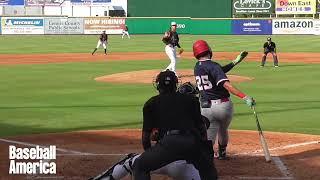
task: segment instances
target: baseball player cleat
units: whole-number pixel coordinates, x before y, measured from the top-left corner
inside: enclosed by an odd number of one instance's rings
[[[226,152],[226,147],[221,147],[219,144],[218,151],[218,159],[221,160],[226,160],[227,159]]]
[[[138,154],[135,153],[132,153],[128,154],[124,157],[121,159],[110,168],[105,171],[102,173],[94,177],[87,179],[90,180],[114,180],[114,178],[112,176],[113,171],[116,166],[119,165],[123,165],[126,161],[127,160],[132,158]],[[124,167],[131,175],[132,173],[127,167]],[[129,162],[129,166],[132,166],[131,162],[130,164]],[[130,169],[132,169],[131,167]]]

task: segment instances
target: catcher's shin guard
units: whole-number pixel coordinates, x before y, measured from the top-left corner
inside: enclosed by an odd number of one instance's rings
[[[123,166],[126,170],[127,171],[131,174],[132,174],[131,170],[129,169],[132,169],[132,163],[130,159],[129,166],[131,167],[126,167],[124,164],[126,161],[127,160],[132,158],[136,156],[138,154],[132,153],[131,153],[127,155],[121,159],[110,168],[105,171],[102,173],[94,177],[87,179],[90,180],[103,180],[109,178],[109,180],[114,180],[114,178],[112,176],[113,171],[116,166],[119,165],[123,165]]]

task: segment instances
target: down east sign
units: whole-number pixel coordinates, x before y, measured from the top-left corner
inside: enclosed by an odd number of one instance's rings
[[[272,0],[233,0],[233,14],[272,14],[274,11],[274,1]]]

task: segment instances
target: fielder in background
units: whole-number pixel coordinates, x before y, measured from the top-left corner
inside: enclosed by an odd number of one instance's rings
[[[177,26],[176,22],[171,22],[171,26],[170,31],[165,32],[165,34],[162,39],[162,41],[166,44],[165,49],[165,51],[170,60],[170,63],[166,69],[167,69],[171,71],[176,72],[176,64],[178,59],[177,58],[177,47],[180,49],[182,49],[179,43],[179,37],[177,31],[176,33]]]
[[[103,46],[105,55],[107,55],[107,50],[108,38],[108,34],[107,36],[106,31],[104,31],[100,34],[98,42],[96,47],[92,53],[93,56],[94,54],[101,45]]]
[[[276,45],[273,41],[272,43],[271,37],[269,37],[267,38],[267,42],[265,42],[263,46],[264,52],[263,56],[262,57],[261,67],[264,67],[268,53],[271,53],[273,57],[274,63],[274,67],[279,67],[278,64],[278,60],[276,52]]]
[[[208,139],[214,143],[218,133],[218,159],[222,160],[227,158],[226,155],[226,150],[228,143],[229,138],[228,133],[228,128],[231,122],[233,114],[233,105],[230,98],[230,93],[235,95],[244,100],[249,107],[252,107],[255,103],[254,99],[232,86],[227,77],[224,71],[218,63],[212,61],[212,51],[207,42],[202,40],[197,40],[193,45],[193,52],[195,57],[198,61],[194,68],[194,74],[198,88],[199,89],[201,110],[202,115],[208,118],[210,122],[210,125],[207,131]],[[248,52],[242,52],[233,63],[237,64],[242,59],[247,56]]]
[[[124,29],[123,27],[122,36],[122,40],[126,34],[126,37],[127,35],[130,40],[130,36],[128,30],[129,30],[127,25],[125,25]]]

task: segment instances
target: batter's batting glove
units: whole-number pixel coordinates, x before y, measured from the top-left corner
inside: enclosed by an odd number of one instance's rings
[[[245,96],[243,99],[250,108],[253,108],[251,107],[256,105],[256,104],[255,100],[251,97],[249,96]]]
[[[248,52],[246,51],[242,51],[237,57],[236,59],[232,61],[234,65],[236,65],[240,63],[248,54]]]

